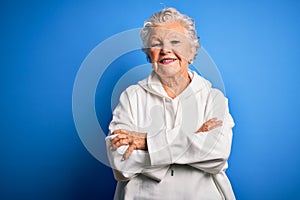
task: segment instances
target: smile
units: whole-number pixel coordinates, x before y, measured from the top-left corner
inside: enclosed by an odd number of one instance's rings
[[[173,58],[164,58],[160,60],[159,63],[164,64],[169,64],[175,61],[177,59]]]

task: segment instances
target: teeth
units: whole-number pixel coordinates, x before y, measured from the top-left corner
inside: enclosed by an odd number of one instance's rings
[[[166,63],[174,61],[174,59],[164,59],[160,62],[165,63]]]

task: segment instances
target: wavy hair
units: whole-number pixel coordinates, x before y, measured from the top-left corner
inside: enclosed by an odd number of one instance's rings
[[[185,28],[186,30],[186,35],[190,41],[193,46],[194,46],[196,50],[201,47],[200,46],[199,38],[196,31],[195,26],[194,20],[189,17],[188,16],[181,13],[174,8],[166,8],[162,10],[153,14],[149,19],[145,21],[144,25],[140,32],[140,36],[142,40],[143,45],[142,50],[146,53],[147,57],[147,60],[150,61],[150,58],[148,54],[149,45],[149,41],[151,32],[151,29],[156,26],[161,25],[172,22],[181,22]],[[194,57],[194,59],[196,55],[195,53]]]

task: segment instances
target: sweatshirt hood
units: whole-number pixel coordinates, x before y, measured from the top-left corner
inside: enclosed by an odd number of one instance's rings
[[[212,86],[210,82],[197,74],[196,72],[189,70],[189,75],[191,79],[191,81],[187,88],[180,94],[176,97],[185,98],[190,96],[203,90],[209,90]],[[167,94],[163,87],[161,82],[157,74],[153,71],[152,71],[150,75],[145,79],[138,82],[138,83],[142,88],[151,93],[158,96],[163,98],[167,98],[171,99]]]

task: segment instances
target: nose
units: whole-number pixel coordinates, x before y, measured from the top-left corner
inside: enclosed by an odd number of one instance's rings
[[[169,44],[165,43],[164,43],[161,48],[161,51],[160,52],[165,54],[166,53],[170,53],[172,50],[171,46]]]

